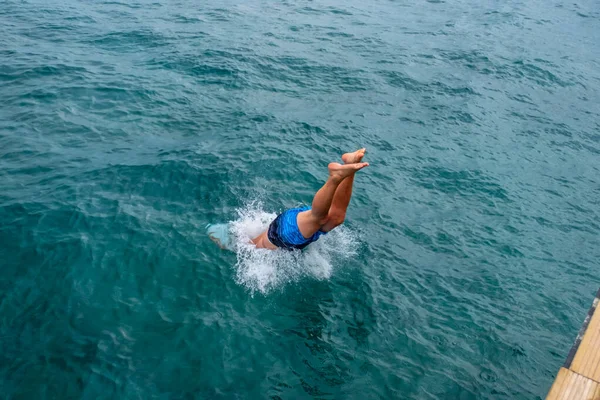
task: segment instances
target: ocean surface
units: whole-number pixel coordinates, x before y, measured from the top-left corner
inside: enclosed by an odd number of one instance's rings
[[[421,1],[175,1],[3,0],[0,9],[0,398],[15,399],[543,399],[577,334],[600,280],[600,11],[597,0]],[[236,252],[221,250],[205,234],[207,223],[231,222],[234,232],[251,235],[286,208],[308,203],[327,176],[327,164],[364,145],[370,166],[358,174],[346,224],[302,253],[264,252],[242,247]]]

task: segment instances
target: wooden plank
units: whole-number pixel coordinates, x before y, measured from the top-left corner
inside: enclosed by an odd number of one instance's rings
[[[600,302],[600,290],[599,288],[590,308],[579,331],[575,341],[571,349],[563,366],[568,369],[571,369],[571,364],[576,354],[580,344],[583,337],[594,314],[597,307]]]
[[[595,381],[562,367],[558,373],[555,381],[548,394],[546,400],[600,400],[600,384]]]
[[[596,387],[594,392],[592,396],[592,397],[588,398],[591,400],[600,400],[600,384],[596,384]]]
[[[547,396],[546,400],[600,400],[600,312],[595,310],[600,307],[600,291],[599,289],[576,339],[563,366],[558,373],[556,379]]]
[[[576,380],[577,374],[576,374],[569,370],[567,370],[566,373],[564,384],[562,386],[557,398],[561,400],[568,400],[571,396],[574,390],[574,381]]]
[[[579,375],[577,380],[575,390],[576,388],[575,393],[572,398],[572,400],[581,400],[583,397],[583,393],[586,387],[586,385],[589,380],[589,379]]]
[[[586,378],[582,383],[582,388],[579,399],[583,399],[587,398],[589,390],[590,387],[595,383],[593,380]]]
[[[562,400],[570,400],[574,391],[575,387],[574,383],[575,383],[577,377],[576,373],[575,375],[572,371],[569,371],[568,379],[564,388],[563,389]]]
[[[588,380],[586,383],[586,387],[581,397],[584,400],[593,400],[593,396],[598,386],[596,382],[592,380]]]
[[[569,383],[569,387],[567,391],[568,397],[564,397],[565,400],[576,400],[574,399],[580,400],[580,391],[584,378],[581,376],[571,371],[571,379]]]
[[[591,344],[595,343],[600,337],[600,327],[596,327],[596,324],[592,325],[590,324],[588,331],[587,337],[584,337],[585,341],[584,343],[582,339],[583,346],[581,346],[581,352],[578,351],[576,357],[578,360],[578,362],[573,364],[573,370],[577,372],[584,373],[590,369],[594,365],[595,359],[600,358],[600,352],[594,351],[594,348],[590,349]]]
[[[598,321],[595,328],[595,335],[592,335],[590,339],[590,347],[588,351],[591,353],[589,357],[590,359],[590,363],[584,371],[584,375],[599,382],[600,378],[600,371],[598,367],[600,366],[600,312],[595,314],[595,318],[592,318],[596,321]],[[598,373],[596,372],[598,369]]]
[[[589,378],[593,379],[597,384],[598,382],[598,386],[600,386],[600,379],[598,379],[600,376],[600,363],[599,361],[599,365],[596,370],[592,377]]]
[[[593,329],[589,336],[590,338],[585,348],[586,354],[582,354],[582,359],[588,358],[586,359],[590,360],[585,364],[585,368],[581,368],[581,372],[580,373],[592,379],[599,380],[599,378],[595,372],[598,367],[600,363],[600,313],[596,313],[597,326],[589,327]],[[579,372],[575,368],[574,371]]]
[[[582,388],[579,399],[583,399],[582,400],[587,398],[589,391],[594,381],[587,379],[583,382],[582,387]]]
[[[581,387],[584,378],[581,375],[573,374],[572,379],[570,386],[570,393],[568,399],[571,400],[580,400],[579,395],[580,395]]]
[[[596,371],[600,364],[600,312],[594,312],[598,302],[598,298],[596,298],[592,307],[591,317],[587,324],[587,328],[579,344],[572,362],[570,366],[570,369],[580,374],[598,381],[600,380],[600,369],[596,375]]]
[[[562,367],[561,367],[553,384],[547,396],[546,400],[557,400],[561,399],[561,393],[567,377],[570,371]]]

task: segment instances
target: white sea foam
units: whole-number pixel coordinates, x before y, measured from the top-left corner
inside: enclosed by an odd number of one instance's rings
[[[239,284],[246,286],[253,292],[257,291],[265,293],[305,277],[316,279],[329,279],[336,264],[341,260],[355,255],[358,247],[357,235],[346,227],[340,226],[302,251],[273,250],[258,249],[249,241],[266,230],[277,214],[264,211],[260,202],[254,202],[238,210],[238,218],[230,223],[230,227],[233,238],[233,248],[237,255],[236,270],[236,278]]]

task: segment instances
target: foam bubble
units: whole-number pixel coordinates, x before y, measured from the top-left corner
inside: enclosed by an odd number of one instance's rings
[[[263,211],[261,202],[253,202],[238,210],[238,218],[229,224],[233,239],[233,249],[237,255],[236,270],[236,279],[238,283],[247,287],[253,292],[258,291],[264,294],[272,290],[307,277],[321,280],[330,278],[334,267],[335,262],[355,255],[358,247],[357,235],[346,227],[340,226],[310,245],[304,251],[296,251],[257,249],[250,241],[264,231],[275,218],[276,214]]]

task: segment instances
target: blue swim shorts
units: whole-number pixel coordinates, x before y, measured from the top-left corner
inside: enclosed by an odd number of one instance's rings
[[[320,230],[318,231],[309,238],[305,238],[300,232],[297,221],[297,217],[299,213],[311,209],[307,206],[304,206],[287,210],[278,216],[270,225],[268,231],[268,238],[270,242],[278,247],[288,250],[299,249],[303,249],[311,243],[317,240],[326,233]]]

